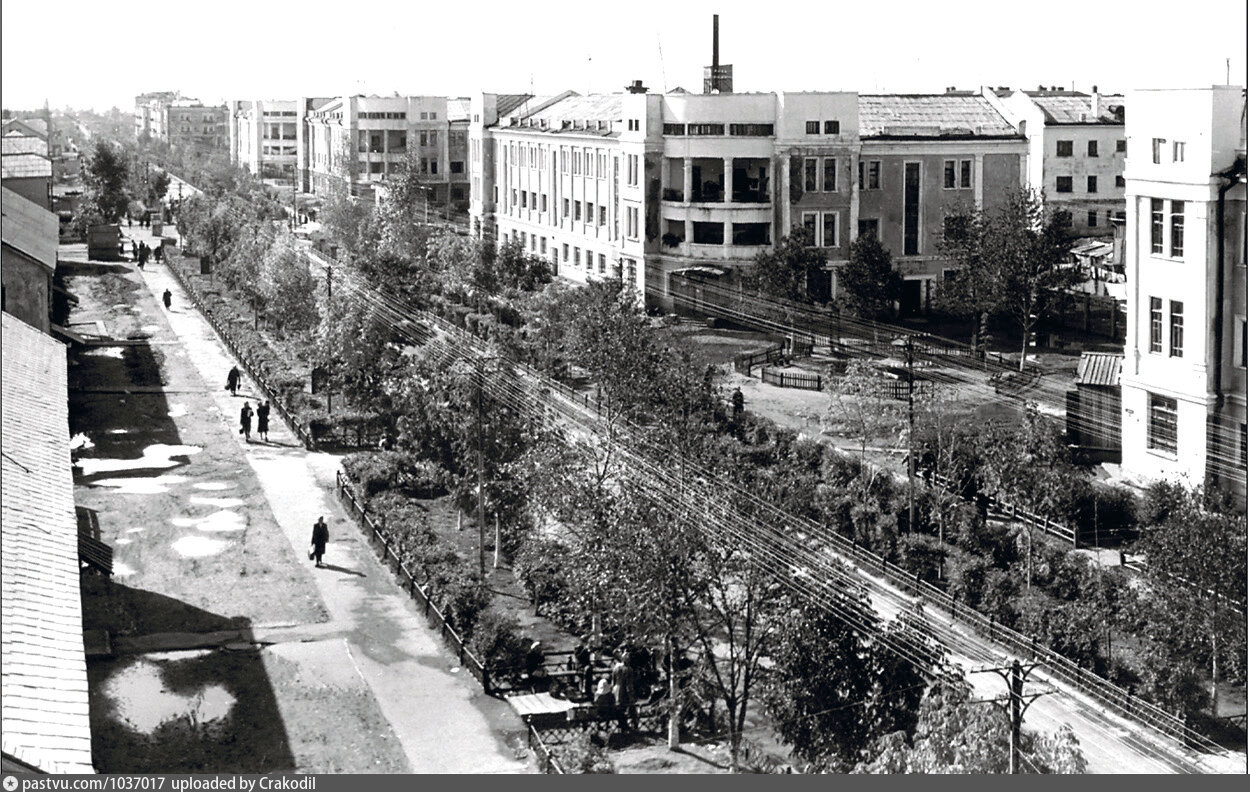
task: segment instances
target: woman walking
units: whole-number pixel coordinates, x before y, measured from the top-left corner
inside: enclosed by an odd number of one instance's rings
[[[240,433],[245,436],[246,441],[250,443],[250,437],[252,422],[253,411],[249,403],[245,402],[241,410],[240,417]]]
[[[317,568],[322,566],[322,557],[329,539],[328,527],[324,519],[322,515],[313,526],[311,542],[310,558],[315,560]]]
[[[268,401],[264,401],[256,408],[257,428],[257,433],[263,442],[268,442],[270,407]]]

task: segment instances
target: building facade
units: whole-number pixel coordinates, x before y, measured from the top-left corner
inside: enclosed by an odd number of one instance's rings
[[[166,92],[148,92],[135,97],[135,135],[138,140],[146,137],[157,140],[168,141],[168,133],[166,125],[166,110],[170,104],[180,98],[179,93],[174,91]]]
[[[58,218],[53,213],[6,187],[2,187],[2,243],[0,247],[0,309],[45,333],[49,333],[52,284],[57,264]]]
[[[1128,96],[1134,112],[1127,125],[1125,255],[1129,306],[1122,387],[1123,419],[1123,465],[1126,472],[1145,479],[1179,479],[1194,485],[1213,483],[1245,492],[1246,458],[1246,97],[1242,87],[1219,86],[1207,89],[1134,91]]]
[[[226,150],[228,138],[227,123],[227,110],[225,106],[206,106],[196,100],[180,99],[168,105],[165,110],[165,139],[171,147],[205,152]]]
[[[301,104],[298,100],[276,101],[250,100],[232,100],[227,103],[228,143],[231,162],[247,170],[258,178],[290,184],[295,181],[298,162],[298,130],[303,121],[303,115],[300,111]]]
[[[1023,179],[1025,139],[981,97],[862,97],[850,92],[721,94],[649,93],[637,83],[622,94],[579,96],[570,92],[552,97],[487,94],[473,101],[470,126],[471,215],[478,233],[524,244],[527,251],[551,259],[559,275],[577,281],[606,276],[621,276],[652,304],[670,307],[673,274],[694,271],[733,283],[739,272],[785,237],[798,232],[828,257],[827,280],[808,288],[829,298],[837,294],[836,273],[859,233],[875,233],[892,250],[908,284],[905,310],[923,311],[944,268],[937,246],[945,212],[962,204],[979,206]]]
[[[1070,217],[1072,234],[1083,237],[1113,236],[1113,221],[1124,217],[1124,170],[1127,153],[1125,133],[1125,97],[1121,95],[1100,95],[1095,85],[1091,94],[1054,88],[1030,91],[985,88],[981,94],[1028,139],[1028,186],[1042,195],[1050,208],[1066,210]]]

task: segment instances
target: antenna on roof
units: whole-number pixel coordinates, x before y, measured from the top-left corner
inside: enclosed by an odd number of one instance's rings
[[[668,92],[667,83],[662,51],[661,37],[659,32],[657,29],[657,49],[659,54],[659,58],[661,70],[663,90],[666,95]]]

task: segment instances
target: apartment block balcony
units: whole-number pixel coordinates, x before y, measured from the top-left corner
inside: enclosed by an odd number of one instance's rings
[[[771,205],[771,161],[766,158],[669,158],[665,159],[662,172],[662,199],[670,203],[732,205],[736,204]]]

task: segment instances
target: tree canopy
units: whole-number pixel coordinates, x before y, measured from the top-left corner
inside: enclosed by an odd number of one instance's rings
[[[820,248],[814,247],[811,232],[801,227],[795,227],[790,235],[778,241],[771,251],[761,252],[750,269],[743,276],[744,286],[762,295],[803,303],[812,303],[810,290],[825,267],[827,258]]]
[[[862,234],[851,246],[849,260],[837,270],[838,296],[841,306],[860,318],[874,320],[886,320],[892,316],[895,302],[901,298],[903,278],[893,267],[891,254],[874,234]]]

